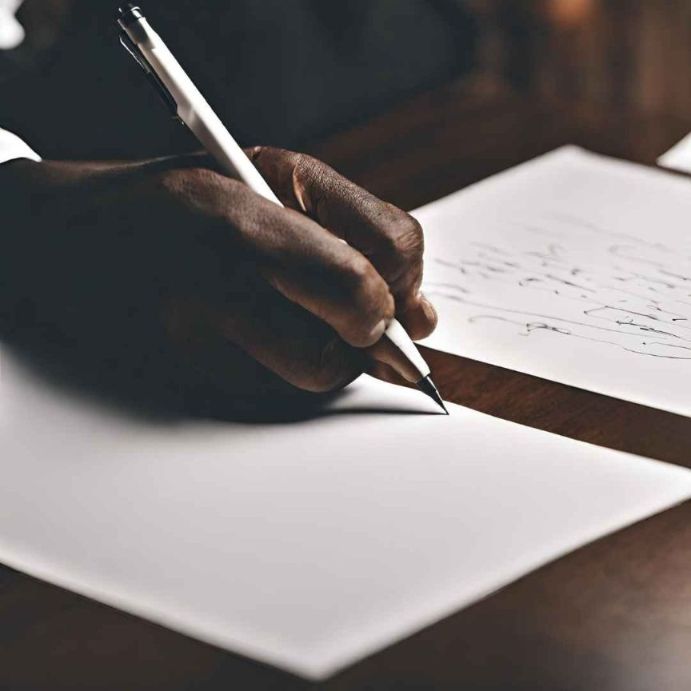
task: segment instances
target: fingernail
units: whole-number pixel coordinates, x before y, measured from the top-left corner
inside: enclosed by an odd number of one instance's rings
[[[383,319],[369,332],[369,338],[374,342],[378,341],[383,335],[387,327],[387,322]]]

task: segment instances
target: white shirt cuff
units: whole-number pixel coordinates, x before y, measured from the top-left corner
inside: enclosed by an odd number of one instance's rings
[[[28,159],[37,162],[41,161],[40,156],[27,145],[24,141],[14,134],[5,130],[0,129],[0,165],[9,161],[20,159]]]
[[[658,165],[684,172],[691,173],[691,133],[656,160]]]

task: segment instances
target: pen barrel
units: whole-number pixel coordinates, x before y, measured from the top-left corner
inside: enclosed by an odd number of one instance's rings
[[[162,40],[142,16],[125,25],[123,29],[141,52],[151,68],[173,98],[177,107],[177,115],[189,128],[226,174],[241,180],[257,193],[275,204],[282,205],[270,187],[227,129]]]
[[[430,368],[427,364],[408,334],[398,320],[393,319],[388,326],[384,335],[390,342],[394,348],[400,355],[411,367],[405,367],[406,371],[411,371],[412,367],[417,374],[416,382],[430,375]]]
[[[187,125],[210,155],[214,158],[224,172],[245,182],[251,189],[271,202],[282,206],[280,201],[193,83],[177,60],[140,12],[132,10],[119,20],[120,26],[144,58],[147,64],[142,66],[153,71],[175,103],[177,116]],[[430,375],[430,369],[401,324],[395,318],[388,326],[385,333],[387,349],[400,370],[406,373],[406,378],[412,377],[419,382]]]
[[[206,150],[214,159],[225,173],[230,176],[241,180],[255,192],[270,201],[281,206],[281,202],[253,164],[211,109],[201,110],[195,107],[185,114],[178,113]]]

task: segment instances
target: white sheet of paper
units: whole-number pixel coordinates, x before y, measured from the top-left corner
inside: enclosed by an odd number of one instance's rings
[[[218,645],[313,678],[323,677],[457,610],[565,552],[691,496],[691,471],[558,437],[451,405],[449,417],[436,414],[435,406],[419,393],[362,378],[317,419],[289,424],[247,424],[200,421],[160,424],[129,418],[46,386],[7,351],[0,361],[0,561],[57,584]]]
[[[660,171],[591,154],[574,147],[564,147],[415,211],[426,232],[425,290],[439,311],[439,327],[425,344],[441,350],[679,414],[691,415],[691,182]]]

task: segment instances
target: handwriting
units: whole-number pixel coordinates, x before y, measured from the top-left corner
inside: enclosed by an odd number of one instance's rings
[[[464,304],[468,323],[478,327],[506,328],[523,337],[547,336],[559,339],[581,339],[644,356],[691,361],[691,247],[669,247],[662,243],[648,241],[617,230],[611,230],[575,215],[552,212],[537,220],[511,220],[510,227],[515,249],[490,242],[467,242],[459,256],[431,256],[431,262],[435,265],[434,280],[426,281],[426,292],[433,297]]]

